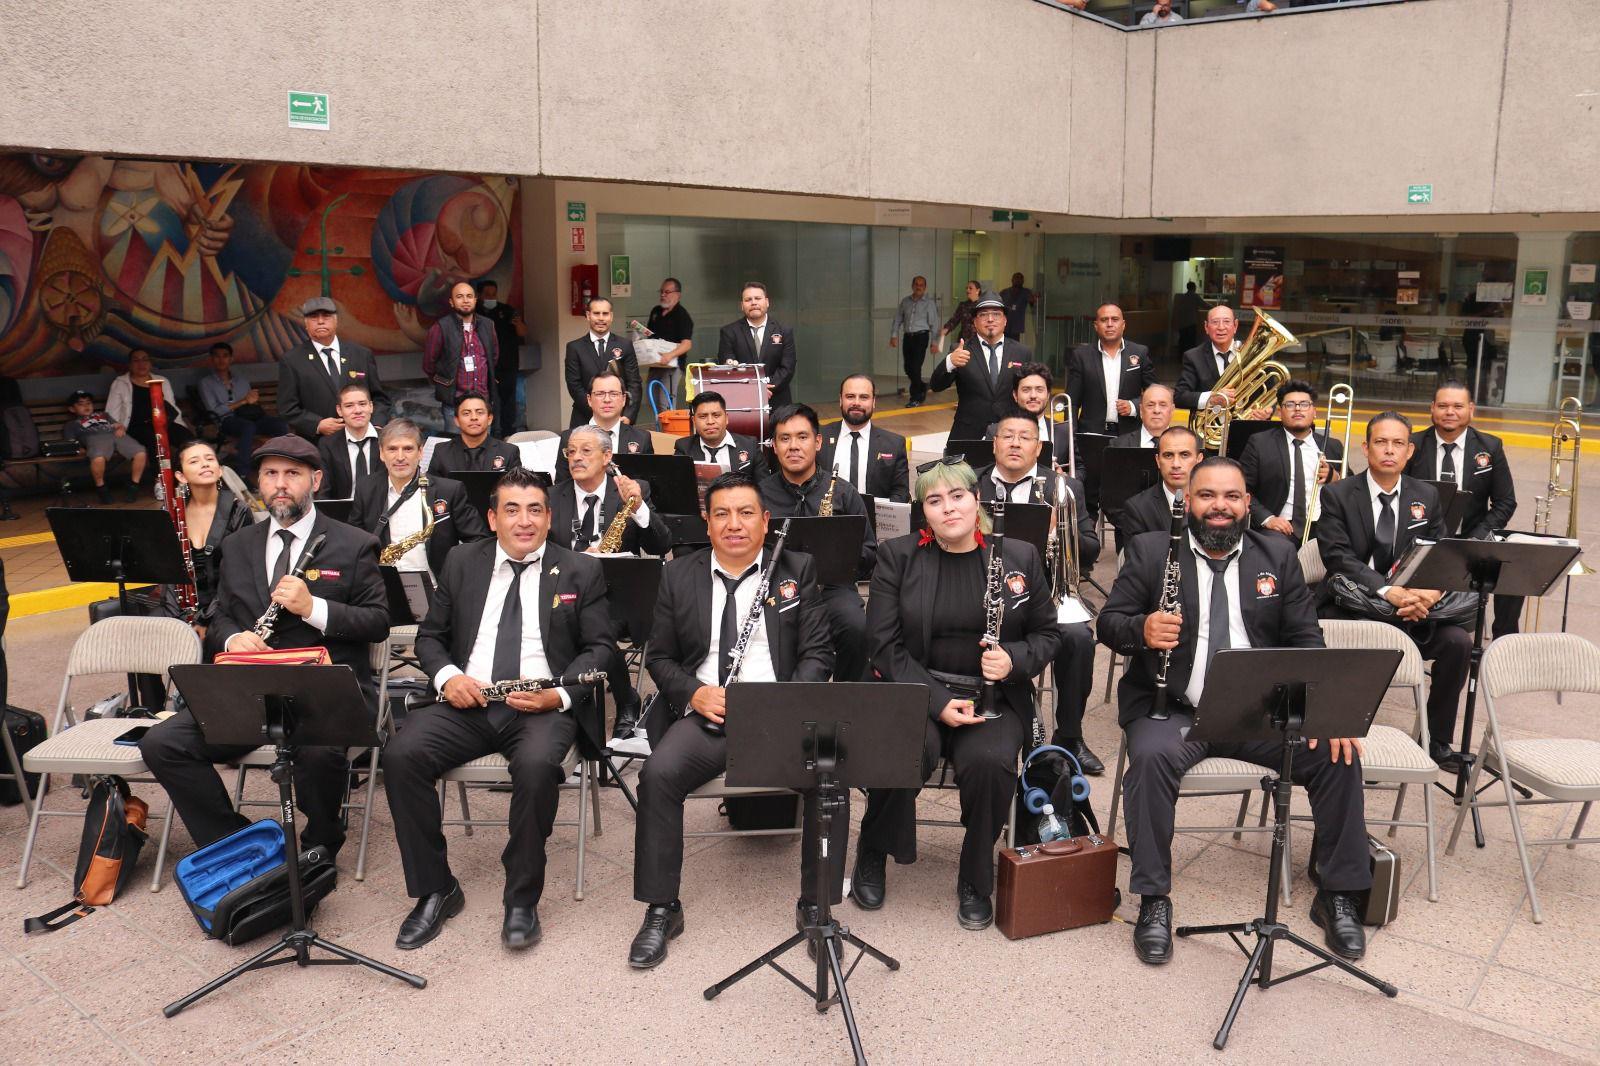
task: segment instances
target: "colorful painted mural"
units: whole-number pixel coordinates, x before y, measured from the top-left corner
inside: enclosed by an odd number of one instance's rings
[[[238,362],[270,361],[305,337],[296,309],[308,296],[330,295],[340,307],[340,333],[380,353],[417,351],[431,322],[446,312],[448,291],[455,282],[494,279],[508,294],[521,291],[517,184],[514,177],[383,171],[300,165],[151,161],[21,153],[0,155],[0,374],[21,378],[120,370],[131,347],[148,347],[161,367],[194,365],[220,339],[233,344]]]

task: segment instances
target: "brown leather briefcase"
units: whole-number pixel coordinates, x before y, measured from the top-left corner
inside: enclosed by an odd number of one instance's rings
[[[1011,940],[1109,921],[1120,899],[1115,883],[1119,847],[1112,841],[1096,834],[1015,849],[1002,849],[999,854],[996,919],[999,930]]]

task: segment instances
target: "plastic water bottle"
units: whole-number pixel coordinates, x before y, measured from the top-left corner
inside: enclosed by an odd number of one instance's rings
[[[1071,835],[1070,831],[1066,824],[1056,816],[1052,805],[1046,804],[1041,811],[1037,824],[1037,832],[1041,845],[1055,840],[1070,839]]]

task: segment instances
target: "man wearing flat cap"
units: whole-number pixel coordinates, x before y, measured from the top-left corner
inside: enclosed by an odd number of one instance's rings
[[[973,346],[965,339],[943,360],[936,365],[929,380],[929,388],[938,393],[954,384],[957,392],[957,406],[949,436],[950,440],[982,440],[989,424],[996,422],[1012,401],[1012,387],[1017,369],[1033,361],[1031,349],[1005,336],[1007,318],[1005,302],[994,291],[983,291],[975,305],[973,323],[978,342]]]
[[[299,307],[308,339],[280,356],[277,401],[278,413],[300,435],[311,441],[338,432],[343,426],[337,410],[340,391],[345,384],[364,384],[374,406],[372,423],[380,425],[388,421],[391,403],[381,383],[374,354],[363,345],[338,336],[338,311],[333,299],[321,295],[304,301]]]
[[[312,500],[322,474],[316,448],[294,435],[269,439],[254,452],[259,491],[272,520],[253,524],[225,537],[220,546],[215,614],[204,641],[208,661],[220,651],[245,652],[325,646],[334,664],[351,666],[374,714],[376,706],[369,645],[387,638],[390,623],[385,590],[378,566],[378,543],[370,534],[318,513]],[[139,744],[143,760],[170,797],[197,847],[203,847],[250,823],[235,810],[214,765],[247,754],[253,747],[209,744],[189,710],[185,709],[152,728]],[[299,805],[307,817],[303,846],[324,845],[336,854],[345,838],[340,815],[348,766],[345,749],[307,746],[298,748],[293,776]],[[251,629],[273,602],[281,606],[274,627],[264,640]],[[319,534],[326,537],[308,566],[302,555]]]

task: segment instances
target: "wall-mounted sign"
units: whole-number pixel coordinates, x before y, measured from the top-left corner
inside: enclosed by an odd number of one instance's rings
[[[287,94],[288,108],[288,124],[290,128],[328,130],[330,126],[330,107],[329,94],[313,92],[289,90]]]
[[[1412,205],[1431,204],[1433,199],[1433,184],[1413,184],[1408,186],[1407,203]]]
[[[1545,306],[1548,302],[1549,284],[1549,270],[1545,269],[1534,270],[1530,269],[1524,272],[1524,276],[1521,301],[1523,305],[1538,306]]]
[[[586,228],[583,226],[573,226],[571,229],[571,242],[570,247],[572,252],[577,253],[582,253],[586,251]]]
[[[567,219],[569,223],[581,223],[586,221],[586,202],[576,201],[569,201],[567,204]]]
[[[631,297],[632,292],[630,255],[611,255],[609,261],[610,295],[614,297]]]

